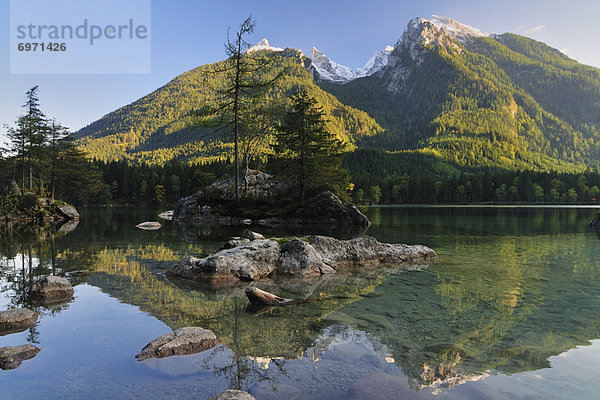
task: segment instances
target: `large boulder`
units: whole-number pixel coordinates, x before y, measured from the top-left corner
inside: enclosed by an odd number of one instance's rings
[[[217,395],[211,397],[207,400],[256,400],[253,396],[246,392],[238,390],[228,390]]]
[[[177,355],[186,355],[198,353],[209,349],[218,344],[218,340],[216,336],[212,331],[197,327],[186,327],[164,335],[148,343],[136,357],[140,361],[150,358],[162,358]]]
[[[37,312],[24,308],[12,309],[0,312],[0,335],[22,331],[32,326],[36,321],[39,315]]]
[[[254,240],[249,243],[230,249],[222,250],[211,256],[201,259],[190,257],[183,258],[177,264],[167,271],[168,274],[188,279],[211,281],[238,279],[247,281],[254,280],[267,276],[275,269],[280,253],[280,248],[278,242],[271,240]]]
[[[281,246],[281,252],[277,267],[277,272],[282,274],[300,277],[304,278],[312,276],[318,276],[325,273],[333,273],[335,270],[323,262],[321,255],[317,253],[313,246],[306,241],[295,238]]]
[[[391,244],[378,242],[375,238],[367,236],[360,237],[345,241],[325,236],[309,236],[308,241],[320,256],[323,262],[336,270],[341,268],[354,267],[369,265],[390,265],[406,263],[417,263],[430,261],[437,258],[437,254],[431,249],[425,246],[419,245]]]
[[[356,226],[366,228],[370,225],[369,219],[363,214],[352,204],[342,200],[335,194],[328,189],[319,193],[312,199],[303,206],[298,209],[295,213],[305,224],[310,225],[330,224],[340,226]]]
[[[58,301],[67,300],[72,297],[74,292],[71,284],[67,279],[55,276],[44,276],[36,282],[34,284],[31,288],[29,293],[31,297],[39,300],[51,302]]]
[[[18,346],[9,346],[0,348],[0,369],[7,370],[14,369],[20,366],[23,361],[35,357],[40,350],[40,349],[35,346],[28,344],[24,345]]]

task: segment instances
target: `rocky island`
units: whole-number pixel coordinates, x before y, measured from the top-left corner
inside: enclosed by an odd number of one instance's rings
[[[350,227],[360,230],[366,229],[371,223],[354,205],[340,198],[332,191],[326,188],[313,189],[302,206],[292,200],[294,188],[266,173],[258,171],[248,171],[242,181],[244,197],[241,201],[235,201],[234,179],[230,178],[218,181],[188,197],[182,199],[176,204],[172,219],[182,228],[196,227],[211,228],[254,225],[275,228],[295,228],[311,226]]]
[[[10,185],[6,185],[3,189],[3,193],[0,193],[0,226],[9,226],[21,224],[40,224],[62,222],[75,221],[79,221],[79,214],[74,207],[62,201],[41,197],[32,193],[28,193],[22,194],[14,181]]]

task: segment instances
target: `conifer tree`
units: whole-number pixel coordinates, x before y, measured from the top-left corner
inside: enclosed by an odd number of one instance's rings
[[[250,45],[244,38],[255,30],[255,22],[250,15],[241,25],[239,29],[231,39],[229,29],[225,48],[228,58],[222,67],[213,69],[210,74],[225,74],[226,83],[224,89],[219,90],[220,98],[216,108],[209,107],[203,112],[218,115],[224,124],[233,128],[235,175],[235,198],[239,200],[240,152],[240,139],[243,126],[243,117],[248,114],[247,110],[261,99],[269,88],[282,76],[283,70],[276,73],[273,78],[263,80],[262,76],[272,67],[273,58],[267,55],[248,52]]]
[[[276,135],[277,142],[274,146],[274,150],[283,161],[282,173],[288,176],[294,184],[298,184],[300,206],[304,204],[307,188],[328,185],[340,194],[344,191],[348,183],[348,173],[341,166],[341,156],[344,150],[343,144],[326,130],[326,121],[324,111],[318,104],[315,98],[308,95],[306,91],[302,90],[291,97],[292,107],[286,114],[282,125]]]

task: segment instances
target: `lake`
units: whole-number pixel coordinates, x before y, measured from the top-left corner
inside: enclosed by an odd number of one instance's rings
[[[0,311],[15,306],[30,306],[41,314],[35,326],[24,332],[0,336],[0,347],[33,343],[42,350],[15,370],[0,371],[0,399],[171,399],[205,399],[229,388],[242,388],[260,399],[595,399],[600,392],[600,264],[600,238],[586,226],[599,210],[592,208],[544,207],[371,207],[369,234],[384,242],[426,245],[438,251],[438,261],[406,271],[394,267],[344,272],[307,281],[288,279],[256,282],[257,287],[288,297],[308,297],[316,301],[268,310],[249,310],[244,292],[247,283],[232,287],[205,286],[166,278],[163,272],[184,255],[206,255],[218,249],[227,237],[239,231],[184,233],[167,221],[158,232],[136,230],[135,223],[156,219],[159,210],[114,207],[81,210],[82,220],[76,227],[27,229],[0,236]],[[200,354],[136,361],[135,356],[145,344],[159,336],[184,326],[200,326],[215,331],[222,344]],[[30,304],[25,290],[38,276],[87,269],[91,274],[71,279],[76,292],[73,301],[46,307]]]

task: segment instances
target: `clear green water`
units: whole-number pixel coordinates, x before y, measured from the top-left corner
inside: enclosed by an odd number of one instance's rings
[[[439,252],[439,260],[425,268],[404,272],[391,268],[349,272],[310,281],[260,281],[257,286],[290,297],[310,297],[320,300],[258,313],[247,310],[243,284],[233,288],[205,287],[167,279],[161,274],[182,255],[213,252],[230,232],[214,232],[200,238],[184,235],[168,222],[157,232],[138,231],[133,225],[146,220],[156,220],[157,210],[137,210],[125,208],[85,210],[76,229],[66,234],[49,230],[3,234],[0,239],[0,309],[24,305],[36,308],[42,314],[35,327],[25,332],[0,336],[0,346],[34,343],[43,350],[13,371],[0,371],[0,399],[139,399],[203,399],[229,388],[243,388],[259,399],[600,399],[600,279],[600,238],[586,227],[598,210],[587,208],[559,208],[399,207],[368,210],[373,224],[368,233],[382,241],[427,245]],[[218,335],[223,345],[196,355],[137,362],[134,356],[147,342],[171,330],[192,324],[210,329]],[[91,275],[74,279],[75,299],[66,304],[48,307],[30,305],[24,295],[25,287],[39,275],[89,269]]]

